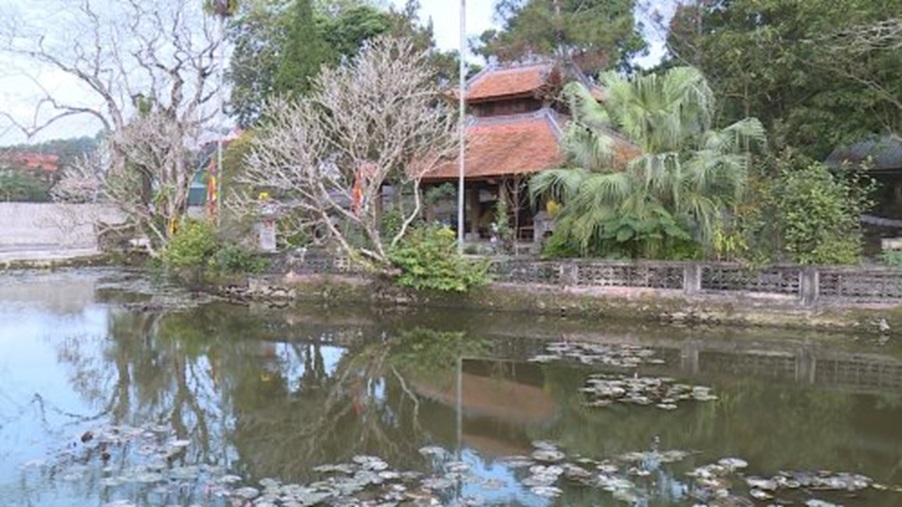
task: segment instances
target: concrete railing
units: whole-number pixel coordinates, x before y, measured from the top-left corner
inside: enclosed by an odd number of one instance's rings
[[[493,260],[492,273],[496,282],[529,283],[575,287],[625,287],[680,290],[687,295],[727,293],[743,293],[794,297],[807,306],[823,301],[842,300],[885,302],[902,302],[902,269],[885,267],[867,267],[778,265],[759,267],[751,267],[733,263],[711,262],[673,262],[641,261],[627,262],[592,260],[541,261],[528,259]]]
[[[902,303],[902,269],[870,266],[852,267],[780,265],[751,267],[735,263],[715,262],[570,260],[538,260],[530,258],[491,258],[490,272],[494,281],[503,283],[586,288],[625,287],[676,291],[689,296],[709,294],[739,295],[746,294],[794,300],[805,305],[843,301],[862,302]],[[314,273],[353,273],[355,267],[344,257],[312,252],[291,262],[291,269]]]

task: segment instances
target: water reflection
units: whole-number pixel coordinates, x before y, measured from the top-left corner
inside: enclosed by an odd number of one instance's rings
[[[102,504],[126,497],[141,506],[213,501],[202,475],[233,473],[252,484],[266,477],[305,483],[321,477],[311,470],[317,464],[347,462],[361,453],[380,457],[399,470],[431,471],[449,460],[465,460],[480,480],[463,483],[442,498],[476,497],[495,504],[550,505],[556,501],[533,495],[521,482],[529,473],[507,465],[506,456],[531,453],[536,440],[554,441],[570,456],[604,460],[633,451],[676,449],[699,451],[683,463],[668,465],[647,460],[636,466],[644,471],[633,504],[664,505],[687,503],[694,484],[683,473],[726,456],[739,456],[751,463],[748,473],[770,476],[781,470],[833,469],[863,473],[884,484],[902,484],[902,364],[899,351],[792,336],[723,338],[714,332],[611,325],[602,332],[571,321],[523,322],[523,317],[452,314],[382,315],[308,307],[290,311],[211,304],[191,309],[148,311],[130,304],[147,298],[116,287],[111,273],[42,278],[45,289],[22,296],[21,280],[5,280],[0,291],[0,352],[0,494],[20,505]],[[565,362],[534,364],[526,360],[563,335],[568,339],[638,342],[656,349],[667,363],[642,367],[641,374],[665,375],[714,387],[719,399],[666,412],[635,406],[586,407],[582,388],[589,373],[606,369]],[[202,479],[167,489],[160,483],[113,485],[107,480],[157,459],[125,445],[112,451],[78,442],[84,432],[106,426],[166,428],[159,441],[188,440],[192,444],[166,460],[165,467],[192,467]],[[621,501],[596,489],[571,486],[556,503],[562,505],[612,505]],[[858,498],[835,498],[852,505],[897,505],[901,497],[869,492]],[[451,453],[444,461],[422,456],[420,447],[437,444]],[[33,458],[48,460],[44,466],[21,467]],[[60,449],[68,449],[66,466],[57,461]],[[72,295],[63,306],[58,304],[60,292]],[[72,282],[82,289],[64,292]]]

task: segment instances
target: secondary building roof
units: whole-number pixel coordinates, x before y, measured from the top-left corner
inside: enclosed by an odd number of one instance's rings
[[[870,169],[879,171],[884,170],[894,170],[902,169],[902,141],[898,137],[886,135],[882,137],[863,141],[835,149],[825,161],[826,166],[836,169],[846,164],[855,165],[867,162]]]
[[[52,172],[59,169],[59,156],[55,154],[50,154],[31,152],[8,151],[8,152],[0,152],[0,160],[5,160],[6,162],[18,167],[33,169],[38,169],[44,171]]]
[[[532,113],[491,117],[472,118],[467,128],[467,146],[465,154],[465,179],[488,179],[505,175],[518,175],[535,173],[544,170],[563,166],[565,159],[559,148],[564,126],[569,119],[546,108]],[[615,131],[607,132],[614,143],[614,165],[623,166],[641,154],[641,150]],[[454,159],[438,166],[424,177],[424,181],[452,180],[459,177],[458,161]]]
[[[555,95],[567,80],[577,80],[586,85],[597,99],[601,100],[604,96],[603,90],[584,74],[575,64],[562,62],[542,61],[544,62],[521,64],[509,64],[501,66],[489,66],[470,78],[466,84],[466,101],[470,104],[485,102],[506,100],[521,97],[538,96],[544,94]],[[451,90],[450,95],[457,97],[457,90]]]

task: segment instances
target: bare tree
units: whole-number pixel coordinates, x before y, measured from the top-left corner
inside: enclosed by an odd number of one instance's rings
[[[89,190],[118,204],[128,216],[130,224],[149,236],[153,245],[164,245],[186,211],[188,190],[194,172],[188,150],[196,145],[202,129],[220,110],[218,70],[221,64],[222,30],[218,20],[205,13],[203,3],[197,0],[169,0],[165,2],[148,2],[141,0],[52,0],[45,2],[57,7],[44,19],[21,18],[0,28],[0,51],[35,71],[29,76],[43,96],[36,98],[36,113],[28,123],[5,111],[0,114],[29,137],[62,118],[84,114],[97,120],[108,135],[103,157],[87,160],[64,175],[57,196],[83,198]],[[69,76],[80,86],[82,99],[67,103],[61,94],[42,87],[41,73],[49,71]],[[53,113],[45,114],[49,105]]]
[[[902,100],[898,74],[902,48],[902,18],[896,17],[871,23],[838,29],[813,40],[807,41],[823,54],[821,65],[857,82],[877,93],[879,97],[895,107],[897,111],[896,121],[902,120]],[[899,124],[889,126],[898,130]]]
[[[326,232],[349,255],[360,254],[378,264],[387,264],[387,249],[400,240],[421,210],[420,179],[454,152],[457,145],[455,134],[457,121],[441,96],[425,53],[416,51],[408,39],[380,38],[370,43],[353,59],[334,69],[324,68],[316,80],[311,94],[295,103],[278,100],[268,106],[267,124],[254,141],[243,182],[255,189],[273,191],[286,215],[302,218],[294,222],[296,232],[316,228]],[[403,193],[412,196],[413,204],[403,211],[401,228],[389,238],[382,238],[379,223],[383,185],[387,184],[394,188],[396,197]]]

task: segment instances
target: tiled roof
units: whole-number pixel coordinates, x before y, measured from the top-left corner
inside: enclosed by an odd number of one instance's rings
[[[476,118],[467,128],[467,146],[465,162],[465,179],[489,178],[505,175],[528,174],[563,166],[565,159],[558,149],[563,127],[567,120],[548,109],[542,109],[534,113],[505,116]],[[614,164],[620,168],[641,154],[641,150],[625,138],[613,131],[608,131],[609,136],[614,143]],[[458,161],[455,159],[438,167],[424,177],[424,181],[457,179],[459,174]]]
[[[532,173],[559,166],[564,162],[558,150],[561,131],[552,111],[543,109],[535,113],[496,117],[477,118],[467,128],[467,147],[465,161],[465,178],[485,178],[506,175]],[[453,179],[458,177],[458,161],[454,160],[439,166],[426,176],[426,180]]]
[[[882,137],[858,142],[851,145],[837,148],[831,153],[825,161],[827,166],[835,169],[841,167],[845,163],[853,165],[860,164],[870,159],[869,163],[872,170],[883,170],[902,169],[902,140],[896,137],[887,135]]]
[[[488,67],[471,79],[467,84],[466,101],[471,102],[477,102],[497,98],[532,94],[549,83],[549,78],[554,71],[555,67],[551,62],[505,67]]]

